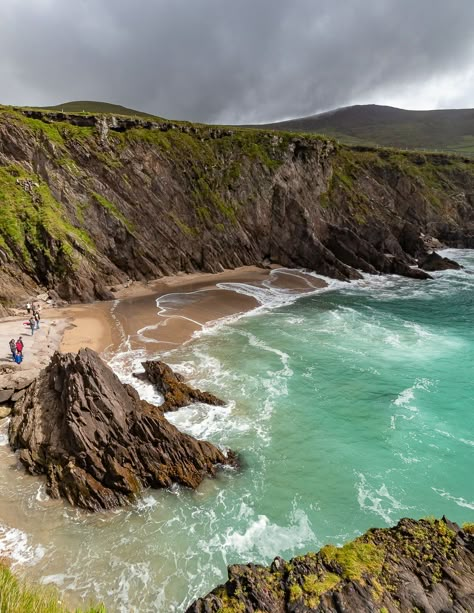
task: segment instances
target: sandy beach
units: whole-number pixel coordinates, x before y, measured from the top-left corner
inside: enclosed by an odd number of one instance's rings
[[[325,286],[325,281],[312,275],[281,268],[266,269],[255,267],[245,267],[216,274],[181,274],[146,283],[135,282],[117,291],[117,300],[80,305],[72,305],[62,308],[42,308],[40,329],[31,336],[30,330],[24,324],[27,314],[1,319],[0,324],[0,344],[4,349],[0,359],[0,368],[7,371],[0,374],[0,387],[7,387],[13,379],[33,377],[38,370],[47,364],[53,352],[58,349],[64,352],[75,352],[86,346],[111,356],[118,349],[124,340],[128,341],[130,348],[145,347],[154,352],[168,350],[189,340],[195,332],[211,322],[230,316],[246,312],[260,305],[257,298],[251,295],[253,287],[256,294],[262,288],[304,293]],[[23,335],[25,346],[23,364],[15,365],[8,351],[8,341]],[[243,284],[247,287],[247,295],[235,291]]]

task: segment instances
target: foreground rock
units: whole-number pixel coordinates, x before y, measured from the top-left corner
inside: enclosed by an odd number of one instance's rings
[[[203,392],[186,384],[183,378],[180,374],[176,373],[165,363],[157,360],[142,362],[145,372],[144,374],[134,374],[139,378],[146,378],[152,383],[160,394],[164,396],[164,402],[158,407],[164,412],[173,411],[193,403],[200,402],[211,405],[218,406],[222,406],[226,403],[209,392]]]
[[[31,474],[46,474],[48,494],[56,498],[62,496],[72,504],[91,510],[108,509],[130,502],[146,487],[163,488],[176,483],[193,488],[197,487],[206,475],[214,475],[219,465],[235,464],[235,457],[230,451],[227,457],[213,445],[182,433],[169,423],[155,407],[142,400],[131,386],[122,384],[117,377],[95,352],[89,349],[81,349],[77,355],[55,353],[50,364],[15,405],[9,429],[9,438],[12,448],[19,451],[19,459]]]
[[[449,612],[474,611],[474,537],[471,524],[464,530],[444,518],[440,520],[420,520],[402,519],[395,528],[369,530],[366,534],[340,549],[328,544],[316,554],[312,553],[294,558],[289,563],[277,557],[270,567],[249,564],[230,566],[228,570],[229,580],[205,597],[196,601],[188,608],[187,613],[247,612],[295,613],[313,611],[322,612],[377,612],[390,613],[410,611]]]

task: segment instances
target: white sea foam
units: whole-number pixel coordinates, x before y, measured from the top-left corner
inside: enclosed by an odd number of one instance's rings
[[[460,437],[458,437],[454,436],[454,435],[442,430],[436,429],[435,431],[440,434],[454,440],[462,443],[469,446],[473,446],[474,448],[474,441]]]
[[[405,506],[390,493],[384,482],[379,487],[369,485],[366,476],[361,473],[355,473],[359,480],[356,484],[357,494],[357,498],[359,506],[362,510],[372,512],[379,516],[388,524],[393,523],[392,514],[396,513],[398,515],[400,510],[404,510],[410,507]]]
[[[12,561],[13,566],[18,565],[33,565],[40,561],[44,556],[46,551],[44,547],[40,545],[33,545],[29,542],[29,538],[26,533],[18,529],[5,526],[0,523],[0,557],[5,557]]]
[[[241,531],[228,527],[223,534],[216,535],[209,544],[211,548],[223,548],[227,554],[236,553],[240,555],[242,559],[251,558],[263,561],[276,555],[276,545],[279,552],[307,546],[312,547],[317,540],[306,514],[302,509],[297,509],[292,512],[287,526],[278,525],[270,521],[266,515],[259,515],[249,522],[245,530]]]
[[[456,504],[461,507],[470,509],[474,511],[474,502],[468,502],[463,498],[454,496],[445,490],[432,487],[431,489],[435,492],[442,497],[452,501]]]

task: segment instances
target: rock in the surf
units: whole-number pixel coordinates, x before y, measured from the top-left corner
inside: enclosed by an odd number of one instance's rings
[[[461,265],[455,261],[448,258],[442,256],[435,252],[433,252],[423,256],[419,258],[419,267],[425,270],[432,271],[436,271],[453,269],[457,270],[462,269]]]
[[[210,393],[192,387],[185,383],[181,375],[175,372],[164,362],[157,360],[142,362],[145,371],[143,375],[139,374],[134,375],[140,378],[145,377],[153,384],[157,390],[163,397],[165,401],[158,407],[164,412],[176,410],[187,405],[199,402],[216,406],[222,406],[225,404],[222,400]]]
[[[277,557],[269,568],[253,564],[229,566],[228,581],[194,603],[187,609],[187,613],[216,613],[220,611],[243,611],[250,613],[265,611],[274,613],[333,612],[378,612],[393,613],[409,611],[428,611],[435,613],[474,610],[474,536],[472,523],[463,529],[444,518],[440,520],[422,520],[402,519],[397,526],[389,529],[373,529],[340,549],[329,544],[317,552],[296,557],[287,562]]]
[[[210,443],[198,440],[177,430],[154,406],[140,399],[133,387],[123,384],[92,349],[81,349],[78,354],[63,354],[56,352],[47,368],[43,370],[21,399],[15,405],[9,429],[9,438],[12,448],[19,451],[19,459],[31,474],[46,474],[48,493],[53,497],[63,497],[72,504],[90,510],[108,509],[130,502],[146,487],[161,488],[179,484],[193,488],[197,487],[206,475],[214,475],[219,465],[232,465],[236,463],[235,455],[229,451],[226,455]]]

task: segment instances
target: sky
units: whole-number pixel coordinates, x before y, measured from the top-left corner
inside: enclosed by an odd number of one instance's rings
[[[165,117],[215,123],[258,123],[305,116],[347,105],[373,103],[413,109],[474,108],[474,0],[1,0],[0,39],[0,104],[40,106],[75,100],[100,100],[120,104]]]

